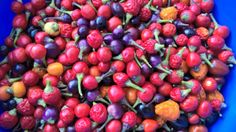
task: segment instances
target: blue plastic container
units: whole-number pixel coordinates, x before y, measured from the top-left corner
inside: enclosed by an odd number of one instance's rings
[[[223,89],[222,90],[225,97],[225,100],[228,107],[223,112],[223,117],[218,120],[216,124],[213,125],[210,129],[210,131],[215,132],[230,132],[235,130],[234,124],[235,126],[236,112],[236,68],[232,68],[230,73],[227,77],[227,82]],[[227,44],[234,50],[232,51],[236,51],[236,20],[235,5],[235,1],[233,0],[215,0],[214,16],[215,16],[218,22],[222,25],[226,25],[230,28],[231,32],[230,36],[227,40]],[[0,27],[0,44],[4,44],[4,38],[9,35],[11,28],[12,21],[14,14],[11,12],[10,7],[12,0],[0,0],[0,20],[1,18]],[[7,130],[0,129],[1,132],[5,131]],[[30,0],[23,0],[24,2]]]

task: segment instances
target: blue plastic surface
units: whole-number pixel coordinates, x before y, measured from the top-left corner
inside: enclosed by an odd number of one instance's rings
[[[236,117],[236,69],[234,68],[235,69],[231,69],[231,73],[227,76],[227,82],[223,89],[223,93],[225,97],[226,105],[227,103],[228,107],[224,112],[223,110],[223,117],[218,120],[216,124],[210,128],[210,131],[215,132],[229,132],[235,130],[234,126]],[[236,42],[236,20],[235,5],[235,1],[233,0],[215,0],[215,2],[214,15],[219,23],[223,25],[227,25],[230,28],[231,32],[230,36],[227,40],[227,44],[234,50],[232,51],[236,51],[236,45],[234,45]],[[10,10],[11,0],[0,0],[0,44],[3,44],[4,40],[5,37],[9,34],[11,29],[12,19],[14,15]],[[5,130],[1,129],[0,129],[1,132]],[[28,0],[22,0],[25,1],[30,1]]]

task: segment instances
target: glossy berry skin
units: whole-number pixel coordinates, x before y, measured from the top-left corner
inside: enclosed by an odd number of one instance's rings
[[[29,129],[27,130],[34,128],[36,123],[36,121],[34,117],[32,116],[23,116],[23,118],[22,116],[20,120],[21,128],[24,129]]]
[[[32,105],[37,105],[38,101],[38,100],[42,98],[43,91],[40,87],[36,86],[32,87],[28,90],[27,95],[27,97],[29,101]]]
[[[70,108],[74,109],[77,105],[78,103],[79,105],[79,100],[76,98],[70,98],[66,100],[65,105]]]
[[[74,117],[74,110],[71,108],[65,108],[61,110],[60,113],[60,118],[65,124],[69,124],[73,121]]]
[[[125,94],[125,93],[122,87],[121,87],[117,85],[115,85],[111,86],[108,90],[108,97],[112,103],[116,103],[120,101],[124,98]]]
[[[146,41],[154,37],[154,36],[151,30],[147,29],[144,29],[141,33],[141,37],[142,41]]]
[[[179,70],[175,70],[171,72],[172,73],[168,75],[167,78],[168,82],[172,83],[173,84],[179,84],[183,79],[184,74],[183,71]]]
[[[182,64],[182,60],[183,61],[181,56],[177,54],[173,54],[175,55],[171,55],[169,61],[169,66],[174,69],[179,69]]]
[[[113,120],[109,122],[106,126],[105,130],[108,132],[110,131],[115,132],[120,132],[122,128],[122,125],[120,121],[118,120]]]
[[[42,98],[45,102],[46,103],[51,105],[55,105],[59,102],[61,98],[61,94],[60,90],[56,87],[52,86],[52,92],[45,92],[45,89],[42,95]]]
[[[200,118],[197,114],[193,114],[188,117],[188,122],[193,125],[194,124],[198,124],[200,120]]]
[[[174,36],[176,32],[176,28],[174,24],[173,24],[168,23],[164,25],[162,30],[164,30],[162,32],[165,37],[170,37]]]
[[[200,54],[194,53],[196,52],[192,52],[190,53],[189,53],[186,59],[187,65],[191,68],[193,68],[199,66],[201,63],[201,59],[199,55]]]
[[[87,41],[88,43],[91,47],[96,49],[100,47],[103,42],[103,38],[99,31],[95,30],[94,31],[90,31],[92,32],[87,36]]]
[[[110,49],[111,48],[106,47],[102,47],[98,49],[97,54],[96,54],[99,61],[102,62],[109,62],[110,61],[112,57],[112,53]]]
[[[121,120],[124,126],[125,125],[126,127],[126,124],[128,128],[132,128],[136,125],[137,121],[137,117],[135,113],[131,111],[124,113],[124,115],[123,115]]]
[[[187,95],[185,93],[184,95],[182,91],[184,90],[180,90],[182,89],[175,87],[177,88],[173,88],[170,93],[170,95],[171,99],[177,102],[183,102]]]
[[[81,132],[90,132],[92,128],[92,124],[91,120],[87,117],[85,117],[78,119],[75,123],[75,127],[76,131]]]
[[[107,118],[108,115],[106,107],[102,104],[100,103],[93,105],[91,109],[90,110],[90,118],[94,121],[100,124],[100,123],[104,123]]]
[[[0,116],[0,126],[7,129],[11,129],[16,125],[18,121],[18,116],[17,118],[16,113],[12,113],[12,114],[7,111],[3,112]]]
[[[161,78],[159,73],[157,72],[153,73],[152,73],[150,77],[150,79],[151,83],[155,85],[156,86],[162,86],[164,82],[165,81]]]
[[[54,124],[46,124],[43,129],[44,132],[53,132],[51,131],[55,132],[59,132],[59,131],[58,127]]]
[[[96,16],[96,12],[94,10],[91,6],[92,5],[87,4],[83,6],[82,5],[81,14],[82,16],[87,19],[90,20],[94,19]]]
[[[226,38],[229,36],[229,32],[230,32],[228,27],[226,26],[222,26],[218,27],[218,28],[214,30],[213,35],[217,35],[220,36],[225,39]]]
[[[158,88],[158,92],[162,95],[165,96],[169,96],[170,93],[172,89],[172,85],[170,83],[164,82],[164,84]]]
[[[33,115],[35,109],[34,106],[29,103],[28,99],[24,99],[19,103],[17,104],[17,108],[16,106],[18,112],[23,115],[28,116]]]
[[[138,93],[137,94],[140,100],[146,103],[150,102],[156,92],[156,90],[155,86],[154,86],[150,83],[145,83],[142,87],[144,90],[144,92],[138,91]]]
[[[203,87],[205,91],[210,92],[212,92],[216,90],[218,85],[217,84],[216,80],[214,78],[208,77],[209,78],[205,78],[202,83],[202,87]]]
[[[134,48],[128,47],[129,48],[125,48],[122,52],[121,54],[122,56],[122,60],[127,63],[128,62],[132,61],[134,58],[134,52],[135,54]]]
[[[198,105],[198,101],[197,97],[193,96],[189,96],[180,104],[180,108],[184,111],[187,112],[191,112],[197,109]]]
[[[210,48],[214,50],[218,50],[222,49],[225,43],[224,39],[221,37],[216,35],[212,35],[214,36],[209,37],[207,41],[207,43],[209,47]]]
[[[85,76],[83,79],[83,82],[82,83],[85,88],[89,90],[93,90],[93,89],[97,88],[98,84],[98,83],[95,77],[91,75],[87,75],[89,76]]]
[[[214,6],[214,1],[212,0],[205,0],[201,2],[200,5],[202,11],[207,13],[211,12]]]
[[[209,115],[210,117],[210,115],[212,112],[212,107],[210,102],[206,101],[202,101],[199,105],[198,109],[197,110],[197,114],[202,118],[207,118]]]
[[[141,74],[141,70],[137,63],[134,61],[130,61],[132,62],[127,63],[126,68],[126,72],[129,77],[137,76]]]
[[[80,103],[82,104],[79,104],[75,107],[74,112],[75,110],[75,114],[78,118],[87,117],[89,114],[90,110],[90,106],[89,105],[85,103]]]
[[[196,18],[195,14],[190,10],[185,10],[180,14],[180,18],[182,22],[187,23],[189,24],[194,22]]]
[[[175,38],[175,40],[177,45],[180,46],[185,46],[186,45],[188,41],[188,37],[186,35],[182,34],[181,34],[179,35]]]

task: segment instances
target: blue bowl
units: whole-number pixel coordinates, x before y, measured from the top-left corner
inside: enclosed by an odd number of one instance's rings
[[[223,117],[218,120],[210,129],[210,131],[215,132],[220,132],[224,131],[226,132],[235,130],[234,126],[233,125],[236,118],[236,103],[233,101],[236,101],[236,68],[232,68],[230,73],[227,77],[227,82],[225,86],[223,87],[222,91],[225,97],[225,100],[228,107],[227,107],[225,111],[223,111]],[[236,45],[234,45],[236,42],[236,27],[235,20],[236,16],[235,9],[234,0],[215,0],[214,16],[215,16],[220,25],[226,25],[230,28],[231,32],[230,36],[226,41],[229,47],[230,46],[235,52],[236,50]],[[4,42],[5,37],[9,35],[11,29],[12,21],[14,14],[11,12],[10,7],[12,0],[0,0],[0,16],[1,20],[0,25],[0,44],[3,44]],[[0,129],[0,131],[5,131],[4,129]],[[28,1],[30,0],[26,0],[24,1]]]

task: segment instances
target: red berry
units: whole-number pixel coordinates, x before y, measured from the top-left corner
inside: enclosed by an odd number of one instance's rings
[[[81,11],[81,15],[85,18],[89,20],[91,20],[95,18],[96,17],[96,13],[92,7],[90,6],[92,5],[87,4],[83,6],[82,5]]]
[[[102,47],[100,48],[99,48],[96,55],[97,55],[97,59],[101,62],[109,62],[110,61],[112,57],[112,53],[110,49],[111,48],[106,47]]]
[[[159,87],[158,91],[161,95],[165,96],[169,96],[170,93],[172,89],[172,85],[170,83],[164,82],[164,84],[163,85]]]
[[[198,105],[198,100],[196,96],[188,96],[181,104],[180,102],[180,107],[183,111],[188,112],[192,112],[197,109]]]
[[[100,103],[96,103],[98,104],[93,105],[90,111],[90,118],[94,121],[100,124],[100,123],[104,123],[106,120],[108,115],[106,107],[102,104]]]
[[[73,109],[68,107],[69,108],[63,108],[60,112],[60,119],[66,124],[70,124],[74,119],[74,110]]]
[[[216,90],[218,85],[217,84],[216,80],[214,78],[208,77],[209,78],[205,78],[202,83],[202,87],[203,87],[205,91],[210,92],[212,92]]]
[[[124,113],[124,115],[123,115],[121,120],[123,124],[129,125],[128,126],[129,128],[133,128],[136,124],[137,122],[137,118],[136,113],[135,113],[131,111]]]
[[[122,128],[122,125],[120,121],[118,120],[113,120],[109,122],[106,126],[105,130],[108,132],[120,132]]]
[[[212,112],[212,107],[210,103],[211,102],[206,101],[202,101],[199,106],[197,110],[197,114],[202,118],[207,118],[209,115],[210,117],[210,115]]]
[[[82,104],[79,104],[75,107],[74,112],[75,110],[75,114],[78,118],[87,117],[89,114],[90,110],[90,106],[89,105],[85,103],[80,103]]]
[[[176,26],[173,24],[168,23],[163,26],[163,31],[162,32],[165,37],[173,37],[175,35],[176,31]]]
[[[224,39],[221,37],[216,35],[212,35],[214,36],[209,37],[207,41],[207,43],[210,49],[216,50],[220,50],[224,47],[225,43]]]
[[[186,61],[187,65],[191,68],[198,67],[201,63],[202,62],[199,54],[195,53],[196,52],[193,52],[189,53],[186,59]]]
[[[184,34],[179,34],[181,35],[178,35],[175,39],[177,45],[180,46],[185,46],[186,45],[188,41],[188,37]]]
[[[79,132],[90,132],[92,129],[92,123],[90,119],[86,117],[82,117],[84,118],[80,118],[80,119],[76,121],[75,126],[76,131]]]
[[[87,90],[92,90],[96,88],[97,88],[98,84],[98,83],[95,77],[91,75],[88,75],[84,77],[83,80],[82,85],[83,83],[84,88],[89,89]]]
[[[24,129],[25,129],[29,130],[35,127],[36,121],[34,117],[32,116],[23,116],[23,118],[22,116],[20,120],[21,128]]]
[[[88,43],[91,47],[96,49],[100,47],[103,42],[103,38],[99,31],[95,30],[94,30],[92,31],[91,31],[89,35],[87,37],[87,41]]]

